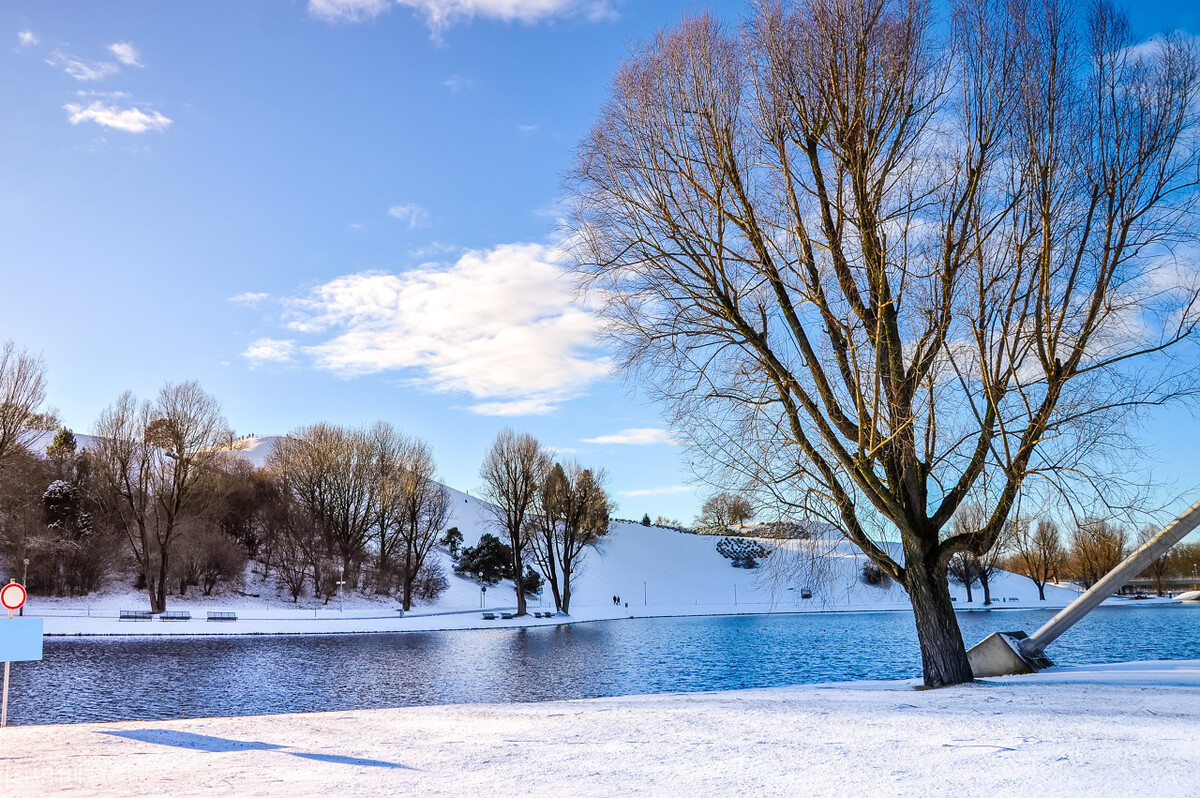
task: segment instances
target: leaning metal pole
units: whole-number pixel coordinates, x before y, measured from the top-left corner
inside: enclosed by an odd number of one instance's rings
[[[1138,549],[1039,629],[1031,637],[1019,632],[993,634],[971,649],[968,654],[976,677],[1032,672],[1051,664],[1044,656],[1045,648],[1102,602],[1200,525],[1200,502],[1197,502]]]

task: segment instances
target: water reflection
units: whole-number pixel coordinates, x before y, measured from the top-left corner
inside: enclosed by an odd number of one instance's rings
[[[241,715],[470,702],[536,701],[631,694],[730,689],[859,679],[910,678],[921,674],[912,616],[903,612],[853,615],[807,615],[633,620],[545,627],[403,634],[293,637],[70,639],[46,639],[44,661],[14,665],[9,721],[20,724]],[[1163,606],[1096,610],[1051,647],[1049,654],[1061,665],[1138,659],[1200,659],[1200,606]],[[1053,614],[1037,610],[966,613],[958,616],[966,640],[973,643],[994,631],[1022,629],[1031,633]]]

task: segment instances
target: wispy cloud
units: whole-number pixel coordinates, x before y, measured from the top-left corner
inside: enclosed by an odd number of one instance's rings
[[[388,8],[389,4],[388,0],[309,0],[308,8],[310,15],[333,22],[359,22],[371,19],[378,15]]]
[[[622,430],[614,434],[600,436],[593,438],[583,439],[583,443],[600,444],[635,445],[664,444],[675,444],[667,430],[652,428],[634,428]]]
[[[67,74],[79,81],[96,81],[109,77],[119,72],[119,65],[105,61],[96,61],[90,62],[56,51],[45,61],[50,65],[62,70]]]
[[[387,212],[388,216],[407,223],[409,227],[414,229],[428,226],[430,219],[429,213],[423,208],[416,204],[409,203],[392,206]]]
[[[442,81],[442,85],[447,88],[453,93],[457,94],[471,89],[474,85],[474,81],[470,79],[454,74]]]
[[[269,294],[261,292],[246,292],[229,298],[230,302],[252,308],[257,307],[261,302],[269,297]]]
[[[595,319],[588,310],[574,303],[574,286],[557,262],[560,252],[539,244],[508,244],[490,250],[466,252],[454,264],[425,266],[400,273],[367,272],[340,277],[316,288],[306,297],[284,301],[291,330],[327,339],[301,349],[316,367],[344,376],[397,372],[411,375],[418,384],[433,392],[466,394],[476,400],[468,409],[477,414],[505,416],[547,414],[563,402],[579,395],[611,369],[610,359],[594,350]]]
[[[462,253],[466,248],[460,245],[433,241],[422,246],[409,250],[408,254],[410,258],[422,261],[439,258],[448,255]]]
[[[68,118],[71,124],[75,125],[88,120],[99,125],[131,133],[143,133],[151,130],[162,131],[171,125],[173,121],[157,111],[140,109],[135,107],[122,108],[114,104],[107,104],[97,101],[84,106],[77,104],[68,104],[62,107],[68,112]]]
[[[429,26],[435,30],[443,29],[455,23],[479,17],[509,22],[533,23],[548,19],[576,16],[591,20],[612,19],[615,14],[612,0],[395,0],[391,3],[386,0],[309,0],[310,15],[330,21],[343,22],[360,22],[374,18],[393,5],[409,8],[425,18]]]
[[[631,497],[641,497],[667,495],[686,493],[690,492],[694,489],[688,486],[675,485],[677,486],[653,488],[628,491],[621,491],[620,495]]]
[[[523,134],[530,135],[539,130],[541,124],[537,123],[531,124],[519,124],[516,129]]]
[[[155,110],[143,110],[139,108],[122,108],[99,102],[89,103],[86,108],[75,103],[68,103],[62,107],[67,113],[67,119],[73,125],[77,125],[81,122],[94,122],[98,125],[129,133],[144,133],[148,131],[165,131],[173,122]]]
[[[36,45],[41,41],[38,36],[30,30],[25,30],[18,33],[18,42],[21,47],[28,47]]]
[[[139,67],[144,66],[140,60],[140,53],[130,42],[118,42],[109,45],[107,48],[119,62],[125,65]]]
[[[242,353],[242,357],[250,361],[252,366],[256,366],[271,362],[279,363],[292,362],[296,348],[296,341],[291,339],[260,338],[251,343],[247,349]]]

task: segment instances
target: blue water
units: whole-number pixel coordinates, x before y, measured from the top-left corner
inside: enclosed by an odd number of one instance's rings
[[[619,695],[761,687],[848,680],[920,677],[920,658],[910,613],[869,613],[626,620],[547,627],[375,635],[202,638],[47,638],[43,662],[13,664],[9,722],[15,724],[161,719],[374,708],[468,702],[538,701]],[[1049,656],[1060,665],[1151,659],[1200,659],[1200,605],[1097,609],[1048,649]],[[963,612],[958,618],[969,645],[995,631],[1034,630],[1053,615],[1049,610]]]

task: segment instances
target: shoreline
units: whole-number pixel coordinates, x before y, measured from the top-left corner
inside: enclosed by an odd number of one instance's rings
[[[515,608],[496,607],[483,610],[458,610],[427,613],[409,613],[402,616],[363,615],[370,610],[352,610],[348,615],[336,610],[317,611],[296,610],[291,618],[237,609],[237,621],[214,622],[205,620],[207,609],[195,611],[198,616],[186,621],[143,620],[139,621],[122,620],[114,613],[88,615],[28,613],[24,617],[41,618],[44,624],[44,636],[50,638],[119,637],[160,637],[291,636],[385,634],[525,628],[639,619],[820,615],[856,615],[878,613],[912,613],[911,605],[885,604],[876,606],[861,605],[804,609],[789,608],[751,609],[734,605],[609,608],[581,607],[575,614],[536,619],[531,613],[521,618],[484,620],[482,613],[512,612]],[[956,607],[956,613],[1018,612],[1035,610],[1058,611],[1066,604],[1056,603],[1045,606],[1002,604],[985,607]],[[1167,598],[1138,600],[1113,597],[1100,606],[1107,608],[1122,608],[1175,605],[1182,602]],[[281,629],[280,624],[298,626]],[[311,611],[317,617],[307,617]]]

